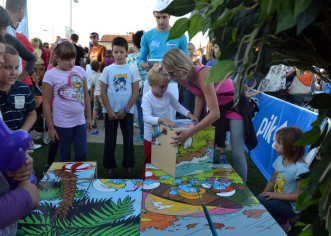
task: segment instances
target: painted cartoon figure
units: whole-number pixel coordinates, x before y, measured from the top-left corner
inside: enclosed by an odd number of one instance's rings
[[[276,176],[274,188],[276,192],[281,193],[282,193],[285,185],[285,180],[283,176],[278,173],[277,172]]]
[[[73,75],[73,80],[72,85],[73,91],[76,93],[72,95],[72,98],[75,98],[80,101],[83,102],[84,98],[83,93],[83,84],[79,77],[75,75]]]
[[[218,196],[226,197],[231,196],[235,193],[235,189],[231,186],[232,184],[231,180],[230,180],[227,178],[223,177],[216,180],[217,179],[213,177],[202,181],[202,187],[207,188],[211,188],[211,191],[215,192]]]
[[[125,86],[126,86],[126,78],[123,76],[115,76],[113,80],[113,85],[116,92],[122,91],[126,91],[127,90]]]
[[[194,186],[191,184],[182,184],[177,187],[172,187],[170,190],[169,195],[179,195],[188,199],[197,199],[199,198],[198,191],[199,191],[202,198],[206,191],[204,188],[198,188]]]
[[[162,132],[160,132],[158,126],[154,126],[154,132],[152,136],[152,143],[155,145],[160,145],[159,140],[158,142],[158,138],[162,136],[163,135],[167,135],[167,129],[165,128],[162,129]]]

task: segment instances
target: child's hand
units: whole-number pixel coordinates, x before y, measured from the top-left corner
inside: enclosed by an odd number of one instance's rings
[[[33,165],[33,160],[31,156],[29,154],[34,152],[31,150],[27,150],[29,151],[25,152],[25,160],[24,164],[19,170],[15,171],[7,171],[8,178],[9,177],[10,177],[19,182],[24,181],[29,179],[32,173]]]
[[[110,120],[117,120],[118,118],[117,114],[112,111],[110,112],[108,112],[109,121]]]
[[[122,120],[127,116],[127,112],[124,110],[120,110],[117,114],[118,119]]]
[[[190,111],[187,117],[191,119],[193,121],[199,122],[198,118],[196,117],[192,114],[191,113]]]
[[[48,130],[48,134],[51,139],[55,144],[58,139],[59,141],[59,137],[54,127],[49,129]]]
[[[92,131],[92,122],[91,118],[87,118],[86,121],[86,126],[88,130],[88,131]]]
[[[158,121],[159,123],[163,123],[165,126],[170,127],[177,127],[177,125],[175,123],[168,119],[163,117],[160,117]]]
[[[279,199],[279,193],[275,192],[262,192],[260,195],[260,196],[267,197],[267,200],[274,199]]]

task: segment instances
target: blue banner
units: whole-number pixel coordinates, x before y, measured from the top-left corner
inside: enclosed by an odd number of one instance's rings
[[[305,132],[311,129],[311,123],[317,119],[318,114],[276,98],[263,93],[255,96],[254,99],[259,106],[259,110],[253,120],[253,124],[255,129],[259,145],[250,152],[250,156],[267,180],[271,178],[274,170],[272,164],[279,155],[277,153],[274,148],[275,142],[275,134],[278,129],[289,126],[296,126],[301,128]],[[309,150],[309,147],[306,147],[306,154]]]

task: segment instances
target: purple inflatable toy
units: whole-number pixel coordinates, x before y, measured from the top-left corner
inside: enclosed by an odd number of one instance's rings
[[[28,149],[31,143],[31,137],[29,133],[23,130],[17,130],[13,132],[10,130],[2,119],[0,119],[0,170],[6,178],[11,186],[11,188],[15,188],[17,184],[12,178],[7,177],[6,171],[16,171],[20,169],[24,165],[25,159],[25,153]],[[36,183],[36,177],[32,174],[29,180],[33,183]]]

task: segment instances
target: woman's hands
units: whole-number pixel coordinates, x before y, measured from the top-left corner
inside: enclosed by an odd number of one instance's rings
[[[184,129],[180,130],[177,130],[176,133],[177,136],[173,137],[172,136],[173,142],[169,143],[172,144],[174,146],[183,145],[188,138],[192,136],[191,132],[190,130],[192,129],[187,129],[183,130]]]

